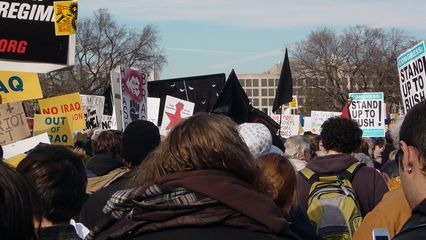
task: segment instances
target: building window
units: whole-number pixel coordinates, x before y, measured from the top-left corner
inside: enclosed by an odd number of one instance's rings
[[[257,99],[253,99],[253,106],[259,106],[259,99],[255,98]]]
[[[259,96],[259,90],[257,89],[253,89],[253,96]]]
[[[258,87],[259,85],[259,79],[253,79],[253,87]]]
[[[262,100],[261,98],[262,106],[267,106],[268,104],[268,99],[263,98]]]
[[[275,95],[275,89],[268,89],[269,93],[268,95],[272,97],[276,96]]]
[[[245,81],[246,80],[243,79],[239,80],[239,81],[242,87],[246,86],[245,85]]]
[[[268,114],[268,109],[266,108],[262,108],[262,111],[267,114]]]
[[[252,96],[252,89],[246,89],[247,96],[250,96],[248,97]]]
[[[278,86],[279,80],[280,79],[275,79],[275,86]]]
[[[267,96],[267,89],[261,89],[261,96]]]
[[[250,79],[246,79],[246,85],[247,87],[251,87],[252,85],[252,80]]]
[[[274,79],[268,79],[268,86],[272,86],[270,87],[274,86]]]
[[[267,79],[261,79],[261,85],[262,87],[266,87],[267,85]]]
[[[275,100],[271,98],[270,100],[269,98],[269,105],[272,106],[273,106],[274,101]]]

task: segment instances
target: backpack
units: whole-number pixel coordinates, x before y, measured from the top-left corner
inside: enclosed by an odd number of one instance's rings
[[[319,174],[308,168],[304,168],[300,172],[303,176],[307,178],[311,185],[308,198],[307,213],[310,220],[313,223],[318,235],[325,240],[350,240],[362,222],[362,217],[360,207],[353,187],[351,181],[356,172],[363,164],[357,162],[352,165],[337,175]]]

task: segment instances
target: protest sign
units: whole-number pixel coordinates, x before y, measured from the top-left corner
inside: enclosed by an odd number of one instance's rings
[[[132,121],[139,120],[147,120],[147,79],[145,74],[133,69],[121,67],[119,73],[115,71],[111,71],[112,89],[118,127],[121,129],[125,129]]]
[[[43,98],[42,93],[37,73],[10,72],[0,72],[0,103],[7,103],[20,101],[34,99]]]
[[[291,136],[297,135],[299,134],[300,122],[300,116],[298,115],[282,115],[280,133],[282,137],[287,138]],[[280,119],[281,115],[277,114],[272,114],[272,119],[278,123],[280,123]]]
[[[63,95],[55,97],[50,98],[42,99],[37,102],[39,102],[41,114],[54,115],[62,116],[66,116],[68,121],[70,122],[70,126],[72,131],[82,130],[86,128],[86,122],[84,117],[83,108],[81,102],[80,93],[73,93],[71,94]]]
[[[1,31],[0,42],[0,71],[8,71],[31,72],[44,73],[73,65],[75,61],[75,47],[76,39],[75,35],[60,36],[56,36],[55,31],[55,27],[54,0],[41,0],[37,1],[31,0],[23,0],[19,1],[9,0],[0,1],[0,27]]]
[[[6,159],[16,156],[20,154],[25,153],[37,146],[39,143],[43,143],[50,144],[49,138],[47,133],[44,133],[39,135],[19,141],[12,143],[11,144],[2,146],[3,148],[3,157]]]
[[[78,5],[77,1],[55,1],[54,3],[55,25],[55,33],[57,36],[74,34],[76,33],[77,25],[77,19]]]
[[[297,109],[298,107],[298,103],[297,96],[293,95],[295,96],[292,96],[292,98],[291,102],[288,103],[288,108],[291,109]]]
[[[386,110],[384,106],[384,94],[381,92],[375,92],[373,93],[350,93],[349,96],[352,100],[349,107],[350,115],[353,120],[357,121],[360,127],[363,131],[363,137],[385,137],[385,120]]]
[[[104,130],[113,129],[117,129],[117,124],[114,116],[102,115],[101,129]]]
[[[4,145],[9,144],[22,139],[29,137],[30,133],[29,129],[24,110],[21,103],[14,103],[0,104],[0,145]]]
[[[147,120],[153,123],[158,126],[159,113],[160,109],[160,103],[161,99],[159,98],[154,98],[148,97],[147,101],[148,111],[148,118]]]
[[[304,123],[303,128],[304,132],[310,132],[308,131],[312,132],[312,118],[310,117],[304,117]]]
[[[425,45],[424,40],[415,46],[399,56],[397,60],[398,70],[399,72],[400,86],[403,104],[405,112],[406,113],[415,105],[420,102],[424,101],[426,98],[426,88],[425,84],[426,78],[426,58]]]
[[[101,128],[101,124],[104,106],[105,101],[105,97],[103,96],[87,95],[80,95],[82,104],[83,106],[83,110],[86,122],[86,129],[96,130],[97,129]]]
[[[50,142],[53,144],[64,145],[74,145],[73,137],[69,121],[68,120],[67,115],[50,115],[34,114],[34,130],[33,130],[35,134],[40,134],[45,132],[48,133]]]
[[[166,136],[171,129],[183,119],[187,118],[193,115],[195,104],[191,102],[185,101],[171,96],[167,96],[166,99],[164,110],[161,127],[160,132],[161,135]]]
[[[332,117],[339,116],[341,115],[341,112],[337,112],[319,111],[311,111],[312,130],[312,133],[316,134],[320,134],[321,132],[321,125],[328,119]]]

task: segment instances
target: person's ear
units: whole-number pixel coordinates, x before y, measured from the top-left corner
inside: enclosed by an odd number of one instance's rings
[[[404,171],[408,172],[410,174],[412,173],[413,165],[414,165],[413,160],[411,156],[413,153],[413,149],[410,148],[405,142],[401,140],[400,142],[400,146],[403,152],[403,156],[401,160],[403,162],[399,163],[402,164]]]

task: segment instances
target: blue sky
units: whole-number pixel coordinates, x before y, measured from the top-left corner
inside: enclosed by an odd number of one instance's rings
[[[391,28],[396,27],[406,31],[410,35],[421,40],[426,40],[426,1],[421,0],[271,0],[90,0],[79,0],[79,17],[88,17],[100,7],[109,9],[119,23],[134,28],[141,28],[149,23],[157,25],[161,39],[161,45],[168,62],[161,74],[162,79],[178,77],[200,75],[216,73],[229,73],[233,67],[237,73],[250,73],[263,72],[283,59],[283,50],[286,46],[291,51],[296,42],[305,39],[310,32],[324,26],[340,31],[344,28],[358,24],[363,24],[373,27]]]

